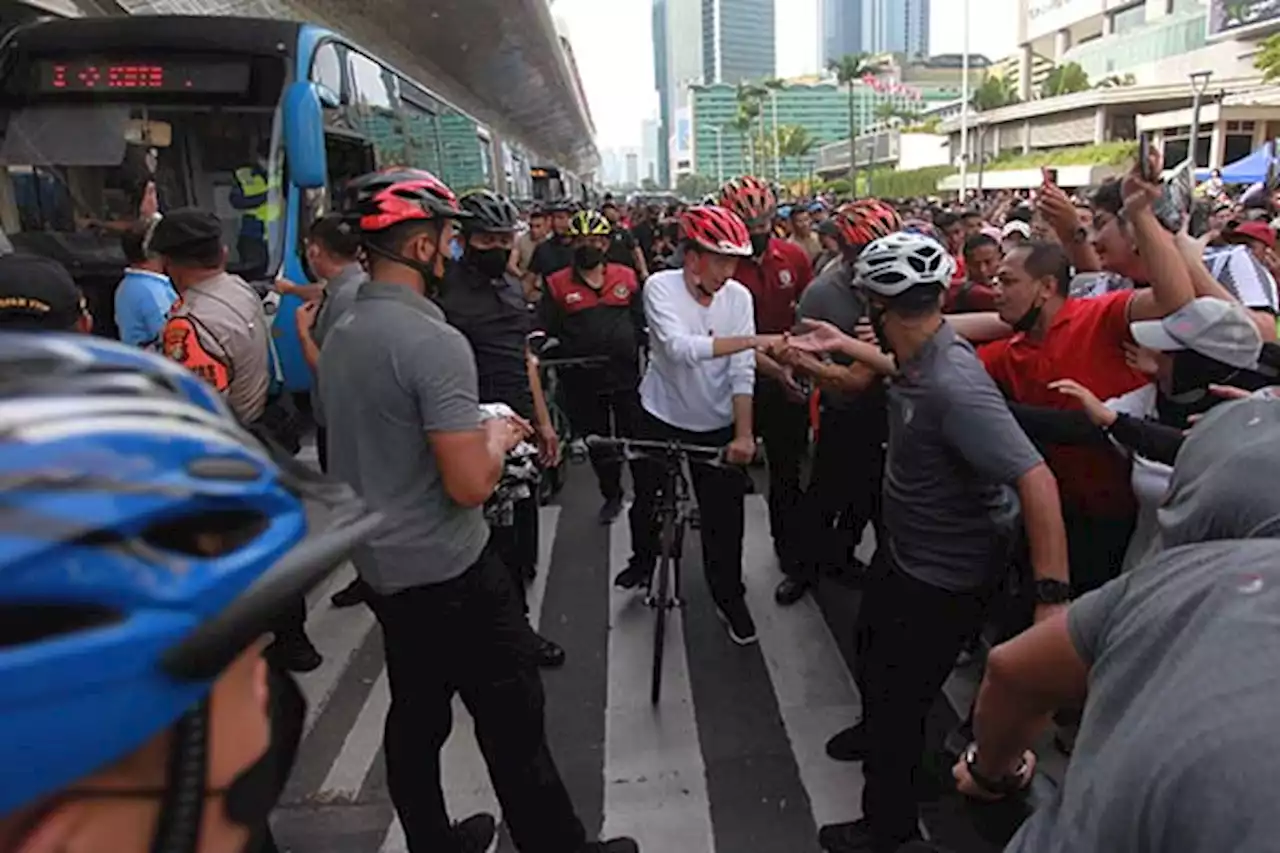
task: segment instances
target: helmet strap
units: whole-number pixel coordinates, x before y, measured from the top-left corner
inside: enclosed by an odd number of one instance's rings
[[[432,290],[441,277],[436,271],[436,260],[426,263],[412,259],[386,249],[371,241],[365,243],[365,249],[369,253],[410,268],[421,275],[428,291]],[[436,248],[437,253],[442,252],[438,244]]]
[[[206,697],[195,707],[183,714],[172,728],[165,788],[150,853],[194,853],[198,848],[205,803],[209,735],[209,703]]]

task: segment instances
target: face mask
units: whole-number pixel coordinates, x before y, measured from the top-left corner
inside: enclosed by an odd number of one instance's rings
[[[1034,305],[1016,322],[1012,326],[1015,332],[1027,333],[1034,329],[1042,313],[1043,304]]]
[[[294,677],[271,667],[268,678],[269,698],[270,743],[262,756],[238,775],[227,788],[224,795],[225,810],[229,820],[250,828],[258,836],[266,830],[268,817],[283,792],[294,764],[305,724],[306,701]],[[257,849],[252,842],[249,850]]]
[[[768,247],[772,237],[768,232],[761,234],[752,234],[750,238],[754,257],[762,256]]]
[[[574,259],[575,267],[579,269],[594,269],[604,263],[605,259],[605,252],[594,246],[581,246],[574,250]]]
[[[1180,350],[1173,354],[1170,391],[1173,398],[1181,398],[1179,402],[1193,402],[1196,397],[1192,396],[1207,393],[1209,384],[1223,384],[1236,370],[1232,367],[1190,350]]]
[[[501,248],[493,248],[481,250],[470,247],[467,254],[467,258],[470,265],[488,279],[492,280],[502,278],[505,273],[510,254],[508,250]]]
[[[461,260],[464,254],[464,247],[461,241],[456,237],[451,240],[449,248],[449,257],[456,261]]]

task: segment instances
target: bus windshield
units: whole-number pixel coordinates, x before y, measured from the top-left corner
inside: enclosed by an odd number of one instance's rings
[[[225,108],[112,103],[36,105],[0,114],[0,221],[16,249],[52,256],[77,269],[123,265],[120,235],[151,213],[191,206],[214,212],[222,222],[231,270],[249,278],[269,278],[280,266],[284,220],[283,159],[273,141],[273,108]]]

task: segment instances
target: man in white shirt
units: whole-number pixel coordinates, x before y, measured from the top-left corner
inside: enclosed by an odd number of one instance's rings
[[[725,459],[732,463],[747,464],[756,453],[752,419],[756,348],[770,345],[779,336],[758,336],[755,332],[753,300],[749,289],[732,278],[738,259],[753,254],[747,228],[735,214],[716,206],[692,208],[682,216],[683,268],[657,273],[649,278],[643,291],[651,349],[647,371],[640,387],[642,411],[637,437],[725,448]],[[745,477],[737,472],[692,464],[692,484],[700,506],[704,572],[718,611],[733,641],[743,646],[756,641],[756,628],[744,600],[741,580]],[[627,568],[614,580],[617,586],[630,590],[647,584],[659,557],[659,531],[655,525],[656,500],[663,476],[661,464],[646,460],[633,464],[635,500],[630,513],[633,555]]]

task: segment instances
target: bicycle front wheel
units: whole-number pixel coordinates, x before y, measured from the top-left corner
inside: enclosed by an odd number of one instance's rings
[[[651,685],[651,702],[655,707],[659,704],[661,696],[666,621],[669,610],[674,609],[673,596],[671,590],[672,579],[675,569],[674,561],[678,558],[674,552],[676,535],[674,519],[669,518],[664,521],[661,536],[662,556],[659,562],[656,593],[654,597],[655,623]]]

